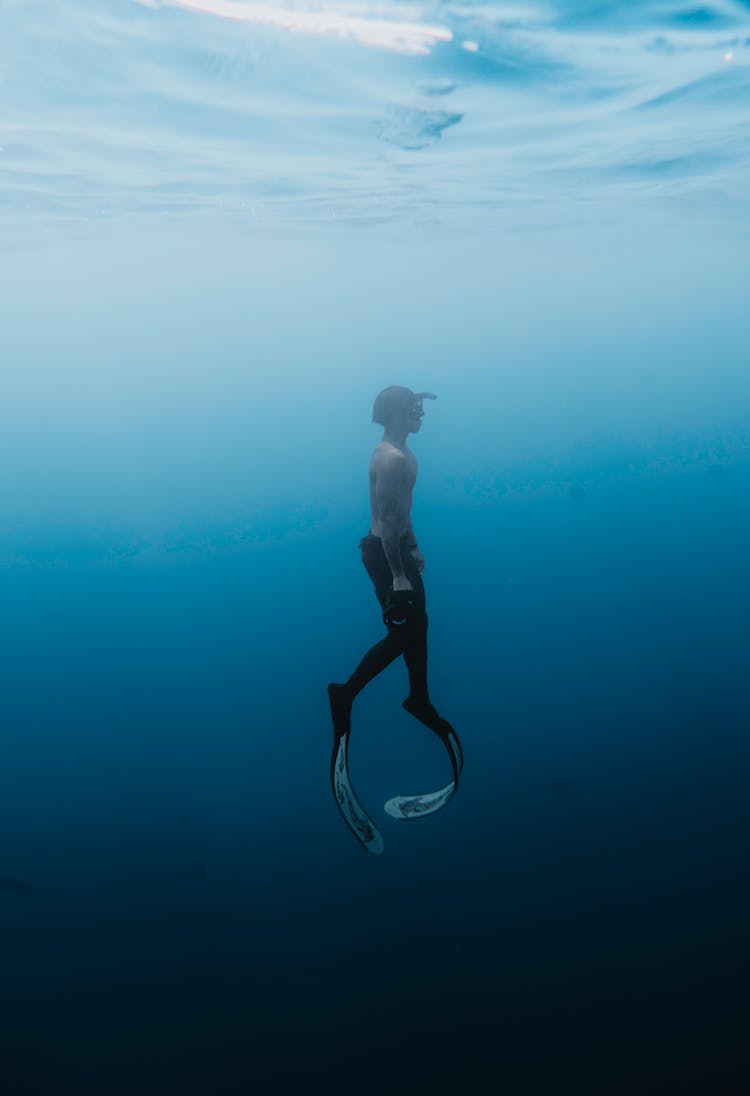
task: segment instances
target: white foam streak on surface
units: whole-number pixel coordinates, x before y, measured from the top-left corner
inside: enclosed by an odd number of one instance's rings
[[[165,0],[160,6],[169,6],[236,21],[271,27],[295,33],[316,36],[329,36],[356,41],[364,45],[409,55],[427,55],[438,42],[449,42],[453,33],[446,27],[357,16],[344,10],[332,10],[330,6],[314,9],[302,9],[280,5],[246,3],[239,0]],[[146,6],[156,6],[150,2]]]
[[[228,221],[242,229],[347,225],[369,228],[440,225],[453,230],[568,224],[596,215],[606,222],[643,214],[700,217],[746,229],[749,204],[750,9],[713,0],[714,18],[693,15],[688,0],[646,0],[634,6],[592,8],[571,0],[545,4],[423,0],[282,0],[278,4],[251,0],[35,0],[33,16],[24,0],[5,0],[0,51],[1,130],[0,226],[14,233],[32,225],[146,218]]]

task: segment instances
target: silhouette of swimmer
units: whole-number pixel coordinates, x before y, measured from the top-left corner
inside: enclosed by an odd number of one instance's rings
[[[463,761],[462,747],[452,726],[441,717],[430,701],[427,678],[427,613],[422,573],[425,562],[418,548],[411,520],[412,495],[417,473],[417,460],[406,444],[407,435],[420,431],[423,414],[423,400],[437,398],[429,393],[415,393],[406,387],[392,386],[380,392],[375,401],[372,419],[384,428],[384,435],[373,451],[369,469],[371,524],[369,533],[360,541],[361,558],[375,589],[387,634],[364,655],[346,684],[330,683],[328,689],[334,736],[331,770],[332,790],[343,816],[361,843],[371,852],[382,852],[382,838],[353,791],[348,771],[348,746],[353,701],[365,686],[402,654],[408,669],[410,692],[401,706],[438,736],[448,752],[454,780],[436,792],[390,798],[384,808],[394,818],[412,818],[434,813],[450,801],[457,788]]]

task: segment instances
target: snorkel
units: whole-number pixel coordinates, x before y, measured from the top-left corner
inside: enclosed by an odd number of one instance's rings
[[[424,411],[422,404],[425,399],[435,400],[437,395],[427,392],[415,392],[403,386],[394,385],[382,390],[378,395],[373,406],[372,421],[382,426],[388,430],[406,422],[419,420],[423,417]]]
[[[438,398],[435,394],[424,392],[414,393],[412,404],[409,410],[409,419],[420,421],[424,416],[423,400],[426,399],[434,400]]]

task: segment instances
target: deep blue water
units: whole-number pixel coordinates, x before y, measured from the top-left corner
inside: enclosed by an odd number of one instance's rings
[[[744,1093],[748,1088],[748,693],[750,398],[748,322],[748,5],[739,3],[515,4],[274,5],[271,21],[254,5],[77,3],[4,5],[0,174],[0,649],[0,1083],[3,1093],[241,1093],[273,1091],[582,1093]],[[356,545],[368,527],[367,460],[379,433],[369,420],[376,391],[393,382],[438,393],[413,444],[420,464],[413,519],[426,565],[432,697],[459,730],[467,759],[460,794],[436,817],[395,823],[380,808],[393,793],[439,785],[448,775],[441,747],[400,709],[407,674],[397,663],[355,702],[351,775],[386,840],[382,857],[367,856],[344,825],[329,789],[330,724],[325,684],[345,678],[383,627]]]

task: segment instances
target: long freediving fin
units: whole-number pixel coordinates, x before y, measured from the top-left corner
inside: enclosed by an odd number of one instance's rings
[[[460,741],[454,729],[445,723],[447,730],[444,734],[430,726],[446,747],[454,774],[454,778],[450,783],[435,791],[412,795],[401,795],[392,797],[384,805],[385,811],[392,817],[399,820],[405,820],[429,816],[443,808],[454,796],[458,788],[459,780],[463,767],[463,753]]]
[[[350,779],[348,767],[348,748],[349,732],[345,732],[334,744],[331,767],[331,781],[334,798],[345,821],[363,847],[371,854],[381,854],[384,849],[382,835],[357,798]]]

